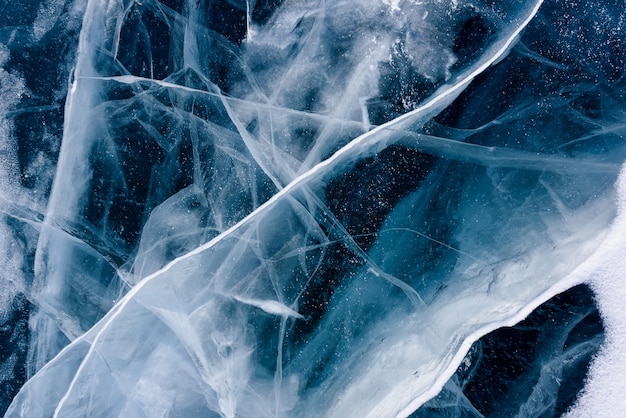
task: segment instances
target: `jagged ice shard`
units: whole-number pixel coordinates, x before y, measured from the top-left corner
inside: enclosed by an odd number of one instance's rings
[[[626,145],[625,10],[623,0],[523,1],[358,0],[333,2],[285,0],[45,0],[2,2],[0,14],[0,263],[0,406],[6,417],[323,417],[612,416],[626,407],[626,314],[623,310],[626,244]]]

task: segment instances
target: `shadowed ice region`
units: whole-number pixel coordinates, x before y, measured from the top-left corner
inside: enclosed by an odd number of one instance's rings
[[[599,415],[621,411],[616,390],[626,377],[618,370],[605,385],[607,353],[619,352],[623,316],[607,296],[618,295],[623,270],[617,256],[623,249],[626,144],[625,11],[620,0],[549,2],[538,0],[470,1],[362,0],[341,1],[261,0],[21,0],[0,5],[0,325],[0,408],[7,417],[336,417],[479,416],[552,417],[566,413]],[[600,393],[611,401],[596,402]]]

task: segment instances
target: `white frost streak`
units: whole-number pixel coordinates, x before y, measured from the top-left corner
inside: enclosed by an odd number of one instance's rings
[[[253,306],[259,308],[268,313],[281,316],[294,317],[299,319],[303,319],[302,315],[290,308],[279,302],[271,300],[263,300],[248,298],[237,296],[232,296],[237,300],[242,303]]]

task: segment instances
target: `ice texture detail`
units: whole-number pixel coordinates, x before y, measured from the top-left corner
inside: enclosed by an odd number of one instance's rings
[[[618,2],[581,2],[564,5],[529,1],[261,1],[51,0],[0,33],[0,92],[7,100],[0,104],[1,168],[0,229],[8,237],[0,243],[6,285],[0,296],[16,305],[4,315],[21,343],[1,365],[3,372],[23,365],[27,380],[6,411],[6,417],[148,416],[291,417],[374,417],[443,412],[451,401],[457,414],[483,415],[464,394],[463,374],[483,353],[472,344],[491,331],[515,324],[556,295],[583,282],[601,290],[619,270],[614,261],[623,227],[624,97],[624,9]],[[576,326],[595,314],[590,297],[563,333],[539,325],[537,380],[526,379],[525,394],[509,412],[518,416],[539,416],[566,408],[555,398],[566,363],[588,361],[604,339],[600,330],[580,338]],[[49,43],[53,33],[64,54],[58,72],[66,76],[42,102],[27,106],[31,78],[9,58],[20,56],[21,42],[35,48]],[[20,146],[19,115],[61,109],[62,130],[38,132],[39,146]]]

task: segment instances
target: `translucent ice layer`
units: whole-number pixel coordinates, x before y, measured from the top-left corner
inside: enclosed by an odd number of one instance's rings
[[[446,393],[459,392],[450,379],[461,364],[472,360],[471,344],[490,331],[517,323],[543,302],[578,284],[595,280],[602,255],[614,252],[624,187],[615,185],[625,157],[624,5],[603,1],[542,5],[541,1],[466,2],[357,0],[340,2],[93,0],[84,3],[45,2],[23,22],[2,30],[3,96],[12,97],[0,110],[5,131],[1,226],[10,236],[0,248],[9,275],[6,298],[24,304],[6,311],[22,345],[12,362],[27,365],[28,379],[5,416],[90,416],[353,417],[408,416],[444,389],[426,408],[444,410]],[[21,113],[50,111],[43,103],[28,109],[20,95],[29,94],[28,77],[8,57],[20,55],[15,38],[40,47],[53,32],[67,43],[60,60],[70,84],[42,102],[64,107],[61,147],[46,152],[14,143]],[[539,416],[557,405],[537,402],[569,359],[563,346],[570,332],[536,342],[537,350],[557,354],[509,409],[520,416]],[[602,339],[595,334],[575,347],[597,347]],[[465,409],[480,416],[480,401]],[[593,312],[587,301],[577,319]]]

